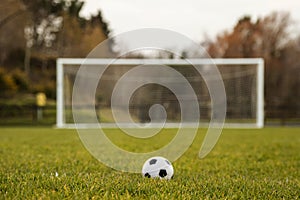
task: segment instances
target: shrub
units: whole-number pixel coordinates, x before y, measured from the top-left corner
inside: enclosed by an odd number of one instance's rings
[[[12,72],[12,77],[16,84],[18,88],[18,90],[24,92],[22,91],[27,91],[29,88],[29,83],[27,75],[19,69],[17,69]]]
[[[15,82],[12,76],[9,74],[2,68],[0,68],[0,96],[10,96],[16,93],[18,89],[18,87]]]

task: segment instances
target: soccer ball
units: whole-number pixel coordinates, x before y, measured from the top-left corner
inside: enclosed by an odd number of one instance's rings
[[[174,174],[174,170],[172,164],[165,158],[157,156],[158,157],[152,157],[147,160],[144,164],[142,170],[142,174],[144,177],[153,178],[168,179],[168,180],[172,178]]]

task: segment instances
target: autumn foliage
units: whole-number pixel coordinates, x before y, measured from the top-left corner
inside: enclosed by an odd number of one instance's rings
[[[265,109],[267,118],[280,118],[284,124],[285,118],[300,118],[300,78],[300,34],[290,31],[293,23],[288,13],[274,12],[264,18],[260,18],[254,21],[249,17],[244,17],[240,19],[232,30],[224,32],[218,35],[214,40],[206,41],[208,53],[215,58],[245,58],[262,57],[265,61]]]
[[[56,58],[61,57],[85,57],[95,46],[109,37],[110,31],[107,24],[103,19],[100,10],[96,15],[90,16],[90,19],[82,18],[79,14],[85,2],[78,0],[60,0],[56,1],[50,0],[2,0],[0,6],[0,81],[3,82],[0,96],[5,97],[12,97],[12,95],[26,92],[33,93],[41,91],[46,92],[48,97],[55,98],[55,65]],[[109,57],[113,54],[111,46],[107,46],[99,57]],[[20,77],[20,73],[24,73],[22,76],[25,82],[29,83],[25,89],[19,81],[14,81],[13,76]],[[18,73],[14,73],[17,69]]]
[[[55,60],[59,57],[85,57],[95,46],[109,37],[110,33],[108,25],[103,19],[100,11],[88,19],[82,18],[79,14],[84,4],[81,0],[1,0],[0,7],[0,96],[4,98],[12,98],[21,93],[35,93],[43,90],[49,98],[55,98]],[[287,118],[300,119],[300,113],[300,34],[292,30],[293,21],[288,13],[275,12],[264,17],[253,20],[248,16],[241,18],[233,28],[220,34],[215,38],[204,42],[208,52],[213,58],[243,58],[262,57],[265,61],[265,109],[267,118],[281,118],[283,122]],[[111,57],[114,53],[111,46],[107,46],[98,57]],[[168,57],[173,58],[172,54]]]

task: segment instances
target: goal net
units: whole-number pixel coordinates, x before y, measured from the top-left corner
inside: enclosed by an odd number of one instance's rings
[[[225,98],[222,92],[215,94],[221,101],[225,100],[226,117],[224,127],[251,128],[262,128],[264,123],[263,87],[264,89],[264,63],[262,59],[258,58],[224,59],[175,59],[91,59],[61,58],[57,61],[57,122],[56,126],[60,128],[75,127],[75,123],[86,128],[92,128],[100,124],[106,127],[117,127],[116,122],[127,127],[137,127],[133,124],[147,125],[151,122],[152,126],[159,125],[163,122],[165,127],[177,127],[183,124],[191,125],[195,124],[195,116],[201,126],[207,126],[218,107],[213,105],[211,93],[216,91],[211,91],[208,85],[220,81],[224,87]],[[74,109],[82,116],[74,121]],[[216,68],[220,76],[210,69],[213,64]],[[73,96],[76,91],[78,96]],[[213,103],[217,104],[218,99]],[[136,67],[143,66],[141,69]]]

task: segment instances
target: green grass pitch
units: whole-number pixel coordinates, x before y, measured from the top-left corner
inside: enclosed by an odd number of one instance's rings
[[[75,130],[61,130],[49,128],[1,128],[0,129],[0,199],[127,199],[300,199],[300,128],[231,129],[225,129],[222,134],[216,146],[210,154],[203,159],[198,159],[197,155],[206,129],[200,129],[193,143],[186,153],[178,160],[173,163],[175,170],[175,176],[171,181],[144,178],[141,174],[134,174],[118,172],[103,165],[91,156],[83,146]],[[167,143],[173,136],[175,129],[166,129],[150,140],[132,140],[127,136],[123,135],[117,130],[107,130],[109,136],[114,143],[125,149],[139,151],[145,151],[160,147]],[[146,144],[154,144],[150,146]]]

